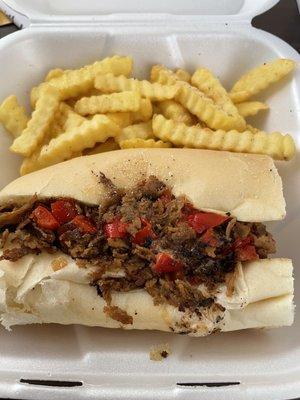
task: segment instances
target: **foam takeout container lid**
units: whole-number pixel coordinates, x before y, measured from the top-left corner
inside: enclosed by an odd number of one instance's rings
[[[205,338],[193,338],[165,333],[114,330],[76,326],[43,325],[16,327],[10,333],[0,328],[0,398],[50,399],[164,399],[229,399],[261,400],[290,399],[300,396],[300,320],[297,314],[293,327],[270,330],[242,331],[210,336]],[[48,70],[54,67],[75,68],[112,54],[132,55],[135,63],[135,77],[147,77],[151,64],[162,63],[171,68],[182,67],[191,71],[201,64],[213,70],[229,90],[238,77],[252,67],[278,57],[291,58],[299,62],[299,54],[283,41],[251,26],[251,18],[273,6],[279,0],[163,0],[142,1],[135,0],[0,0],[0,8],[13,18],[18,25],[26,28],[0,40],[0,102],[12,93],[29,109],[29,90],[41,81]],[[300,206],[300,167],[299,152],[293,161],[276,163],[283,180],[287,209],[287,219],[269,225],[278,243],[278,255],[294,259],[295,275],[295,302],[299,304],[300,298],[299,248]],[[248,121],[269,132],[276,130],[293,134],[298,150],[300,146],[300,77],[299,68],[294,74],[275,85],[257,98],[269,104],[271,110]],[[0,128],[0,188],[18,176],[20,158],[8,151],[12,139]],[[154,344],[169,343],[173,354],[162,362],[149,361],[149,350]]]
[[[191,20],[207,19],[220,20],[225,16],[230,20],[248,20],[272,7],[279,0],[208,0],[210,1],[188,0],[183,1],[177,0],[154,0],[150,1],[132,0],[105,0],[101,1],[95,0],[82,0],[78,1],[72,0],[4,0],[3,5],[13,16],[17,15],[25,17],[26,24],[33,23],[65,21],[69,23],[74,22],[87,21],[92,22],[107,21],[139,21],[147,19],[152,21],[167,20],[171,22],[188,19]]]

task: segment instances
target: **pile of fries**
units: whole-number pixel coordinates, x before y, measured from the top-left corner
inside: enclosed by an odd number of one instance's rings
[[[295,68],[295,62],[287,59],[278,59],[260,66],[243,75],[228,92],[210,70],[200,67],[191,76],[187,71],[180,69],[173,71],[161,65],[154,65],[151,70],[149,81],[130,78],[134,64],[131,57],[113,56],[75,70],[54,69],[48,72],[43,83],[31,90],[31,103],[33,110],[31,117],[27,115],[25,109],[18,102],[16,96],[10,96],[0,105],[0,120],[6,129],[15,138],[9,150],[25,157],[20,170],[21,175],[79,156],[93,154],[120,149],[136,148],[183,147],[262,154],[266,154],[278,160],[290,160],[296,151],[292,136],[275,132],[268,134],[248,124],[245,119],[269,108],[264,102],[248,100],[285,76]]]

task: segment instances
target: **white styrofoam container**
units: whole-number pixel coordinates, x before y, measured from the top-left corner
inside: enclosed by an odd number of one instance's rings
[[[35,399],[157,399],[265,399],[290,399],[300,396],[300,319],[297,315],[293,327],[266,331],[246,331],[223,334],[198,339],[157,332],[130,332],[78,326],[36,326],[16,327],[11,333],[0,329],[0,397]],[[98,0],[0,0],[0,7],[26,28],[0,40],[0,101],[12,92],[29,108],[29,89],[41,80],[51,67],[73,68],[83,65],[105,56],[115,54],[132,55],[135,61],[135,76],[146,77],[152,64],[163,63],[170,67],[184,67],[191,71],[200,64],[210,68],[221,78],[227,88],[244,72],[254,66],[277,57],[291,58],[300,61],[297,52],[281,40],[251,26],[251,18],[275,4],[279,0],[188,0],[182,1]],[[295,303],[300,304],[300,259],[298,242],[300,223],[300,208],[299,201],[300,163],[299,154],[290,163],[276,163],[283,179],[288,212],[286,221],[270,224],[278,243],[278,255],[294,258],[295,271]],[[259,98],[267,100],[272,111],[254,119],[255,124],[268,131],[275,130],[293,133],[299,151],[300,145],[300,76],[299,68],[294,75],[275,85]],[[7,151],[12,139],[0,129],[0,188],[17,176],[20,159]],[[161,363],[149,361],[149,349],[153,344],[170,343],[173,354]],[[81,387],[52,387],[21,383],[19,379],[68,381],[83,382]],[[226,386],[215,387],[222,381]],[[177,383],[195,383],[181,386]],[[202,386],[210,382],[212,387]]]

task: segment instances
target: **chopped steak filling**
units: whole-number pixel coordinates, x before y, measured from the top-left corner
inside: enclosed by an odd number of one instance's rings
[[[110,194],[108,203],[97,206],[90,206],[71,199],[47,199],[39,202],[35,197],[21,206],[7,205],[0,210],[1,242],[3,246],[2,259],[15,261],[29,253],[37,254],[42,251],[53,252],[60,250],[75,259],[80,264],[87,262],[92,263],[97,269],[91,278],[91,284],[96,287],[97,293],[105,299],[108,305],[105,311],[111,317],[126,324],[132,324],[132,318],[122,310],[111,304],[111,291],[125,292],[137,289],[144,289],[152,296],[155,304],[169,303],[183,311],[188,309],[194,312],[201,312],[201,308],[210,306],[213,302],[213,295],[204,295],[197,289],[200,284],[204,284],[212,291],[217,284],[224,282],[235,270],[237,261],[248,261],[266,257],[275,251],[275,242],[262,223],[239,222],[228,214],[222,215],[197,209],[183,196],[175,197],[166,185],[153,176],[127,191],[116,188],[108,178],[100,174],[100,183],[106,187]],[[114,270],[122,270],[124,275],[113,277],[105,272]]]

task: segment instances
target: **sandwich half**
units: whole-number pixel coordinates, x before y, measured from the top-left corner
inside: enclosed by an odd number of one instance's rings
[[[292,324],[294,316],[292,262],[287,258],[269,258],[276,250],[275,241],[262,222],[284,219],[285,213],[285,202],[283,197],[281,180],[271,158],[265,156],[190,149],[131,149],[77,158],[24,176],[11,183],[0,192],[0,230],[1,234],[0,281],[0,316],[2,324],[8,329],[14,325],[38,323],[79,324],[90,326],[130,329],[151,329],[198,336],[204,336],[217,331],[228,331],[250,328],[275,327]]]

